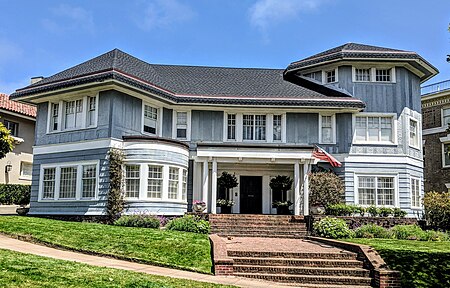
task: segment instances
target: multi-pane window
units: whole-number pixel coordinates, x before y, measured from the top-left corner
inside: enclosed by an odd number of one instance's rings
[[[21,162],[20,173],[21,177],[30,178],[32,177],[32,163],[25,162]]]
[[[181,139],[186,139],[187,137],[187,116],[187,112],[177,112],[176,114],[177,118],[176,127],[176,138]]]
[[[333,70],[327,71],[325,71],[325,81],[326,79],[325,83],[331,83],[336,82],[336,72],[333,68]]]
[[[162,195],[163,175],[163,166],[148,165],[148,171],[147,192],[147,196],[148,198],[152,198],[161,199]]]
[[[125,196],[128,198],[137,198],[139,197],[140,177],[140,166],[138,165],[125,165]]]
[[[64,114],[65,128],[67,129],[76,128],[80,128],[82,124],[83,110],[83,101],[84,100],[81,99],[77,100],[64,102],[65,106]]]
[[[446,167],[450,167],[450,143],[446,143],[448,144],[443,144],[443,154],[444,152],[443,159],[443,166]]]
[[[59,104],[57,103],[51,103],[51,123],[50,130],[54,131],[58,130],[59,120],[58,122],[59,116]]]
[[[56,168],[45,168],[44,170],[43,168],[42,198],[45,199],[54,199],[55,195],[55,186],[56,172]]]
[[[243,139],[246,140],[265,140],[266,138],[266,115],[243,115]]]
[[[281,135],[282,127],[281,129],[282,121],[282,116],[280,115],[273,115],[273,140],[276,141],[280,141],[281,139]]]
[[[4,120],[4,124],[5,128],[7,128],[12,136],[18,136],[19,124],[15,122],[7,120]]]
[[[97,165],[93,164],[95,165],[83,165],[82,167],[83,171],[82,176],[82,193],[81,197],[84,198],[93,198],[95,197],[96,189],[96,185]]]
[[[182,200],[186,200],[187,196],[187,170],[183,169],[182,172]]]
[[[61,168],[60,177],[60,191],[59,198],[64,199],[68,199],[75,198],[76,196],[77,173],[77,167],[63,167]]]
[[[371,69],[357,69],[359,68],[355,69],[355,80],[359,82],[371,81]]]
[[[179,174],[179,170],[178,168],[170,167],[169,169],[168,196],[169,199],[177,199],[178,197],[178,191],[179,177],[178,172]]]
[[[158,109],[148,105],[144,105],[144,132],[152,134],[156,134],[157,130],[158,110]]]
[[[420,180],[417,178],[411,178],[411,206],[414,207],[419,207],[421,206],[420,199]]]
[[[390,82],[391,80],[391,69],[376,69],[375,76],[375,80],[378,82]]]
[[[358,176],[358,192],[359,204],[364,205],[370,205],[393,206],[395,202],[395,190],[394,177],[387,177],[365,176]]]
[[[87,126],[94,126],[95,124],[96,105],[96,97],[87,97],[88,104],[87,119]]]
[[[369,141],[378,142],[382,141],[393,142],[393,129],[392,131],[393,123],[393,117],[366,116],[356,116],[355,131],[355,141]]]
[[[443,125],[441,125],[447,128],[450,123],[450,108],[446,108],[442,110],[443,118]]]
[[[320,81],[320,72],[313,72],[304,74],[302,75],[305,77],[311,78],[315,80]]]
[[[227,139],[230,140],[236,140],[236,114],[228,114],[227,117]]]
[[[332,143],[333,141],[333,133],[332,116],[321,116],[321,142],[324,143]]]
[[[409,145],[414,147],[418,147],[419,145],[418,126],[418,122],[412,119],[410,119],[409,124],[409,132],[410,136],[409,139]]]

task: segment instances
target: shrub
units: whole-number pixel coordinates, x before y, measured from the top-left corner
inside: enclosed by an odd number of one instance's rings
[[[354,213],[355,213],[359,212],[358,208],[360,207],[353,205],[349,205],[341,203],[340,204],[336,204],[328,205],[326,208],[326,213],[327,215],[340,216],[350,216]]]
[[[24,206],[30,204],[31,187],[30,185],[10,184],[0,184],[0,204],[11,205],[11,204]]]
[[[364,225],[359,228],[355,230],[355,237],[358,238],[390,238],[390,234],[388,230],[381,226],[379,226],[375,224],[366,224],[368,225]]]
[[[386,207],[383,207],[379,208],[379,213],[380,217],[387,217],[391,215],[393,215],[393,209],[391,208]]]
[[[448,241],[450,240],[448,234],[440,231],[428,230],[429,231],[424,231],[420,239],[420,240],[425,241]]]
[[[423,238],[424,236],[424,232],[419,226],[415,225],[397,225],[391,228],[391,230],[392,236],[397,239],[406,240],[419,240]]]
[[[183,231],[187,232],[191,232],[203,234],[208,234],[210,229],[209,221],[201,220],[199,218],[192,215],[185,215],[185,216],[178,218],[173,219],[167,223],[166,228],[166,229],[171,230]]]
[[[368,210],[364,207],[358,206],[356,206],[355,211],[357,214],[358,212],[360,216],[363,217],[367,211]]]
[[[423,202],[425,210],[425,217],[429,225],[437,229],[450,230],[450,192],[438,192],[432,191],[425,193],[424,197]]]
[[[150,228],[159,228],[160,226],[160,218],[159,220],[156,216],[148,215],[125,215],[123,216],[122,216],[114,222],[114,225],[119,226],[133,227]]]
[[[407,214],[407,212],[402,210],[399,208],[394,208],[393,211],[393,216],[399,218],[404,218]]]
[[[347,225],[345,220],[341,219],[325,217],[318,222],[315,222],[313,225],[314,231],[316,235],[323,237],[335,239],[344,238],[349,238],[353,237],[353,232]]]
[[[367,212],[369,213],[371,217],[375,217],[379,216],[380,212],[380,208],[377,207],[372,205],[367,208]]]
[[[310,201],[310,205],[315,206],[319,206],[321,205],[325,207],[331,205],[341,203],[344,191],[344,185],[342,181],[338,176],[331,172],[317,172],[315,173],[310,173],[309,176]]]

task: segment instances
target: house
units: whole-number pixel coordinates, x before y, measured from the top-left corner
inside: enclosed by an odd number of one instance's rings
[[[313,145],[318,144],[342,162],[343,166],[335,171],[345,182],[345,199],[347,203],[400,207],[412,215],[422,207],[419,200],[423,192],[423,161],[422,157],[420,84],[439,72],[417,53],[353,43],[349,43],[290,64],[286,69],[267,69],[161,65],[147,63],[116,49],[18,90],[11,96],[16,100],[37,105],[38,111],[30,214],[98,215],[104,213],[109,180],[107,154],[112,147],[120,149],[125,153],[124,178],[127,213],[144,212],[171,215],[184,214],[194,200],[205,200],[208,212],[217,213],[217,177],[224,171],[237,175],[239,184],[229,195],[235,202],[232,213],[274,214],[269,180],[276,175],[287,175],[295,180],[288,197],[294,204],[291,208],[295,215],[309,215],[309,199],[308,174],[318,161],[312,155]]]
[[[425,191],[450,191],[450,132],[449,128],[450,120],[450,80],[437,83],[422,87],[423,132],[424,152],[424,185]]]
[[[0,93],[0,120],[5,127],[9,129],[14,140],[14,144],[15,148],[2,159],[0,159],[0,183],[5,184],[25,184],[30,185],[32,176],[32,161],[33,163],[32,147],[34,143],[34,131],[36,119],[36,107],[31,105],[20,103],[10,100],[8,95]]]

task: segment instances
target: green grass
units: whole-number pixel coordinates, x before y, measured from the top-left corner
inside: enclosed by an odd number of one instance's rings
[[[450,242],[444,241],[440,242],[434,241],[423,241],[407,240],[385,239],[377,239],[355,238],[350,239],[344,239],[344,241],[368,245],[372,247],[376,250],[383,250],[387,249],[394,250],[403,250],[419,252],[445,252],[450,253]]]
[[[211,273],[210,245],[207,235],[183,232],[154,229],[123,227],[92,223],[68,222],[40,218],[11,216],[1,216],[0,221],[0,232],[11,235],[31,236],[33,241],[54,245],[65,248],[79,251],[99,253],[117,257],[134,259],[146,263],[206,273]]]
[[[65,287],[78,288],[119,287],[136,288],[140,287],[147,288],[192,287],[233,287],[207,283],[199,282],[188,280],[157,276],[116,269],[99,267],[73,262],[14,252],[0,249],[0,287],[17,288],[21,287],[34,288],[42,287],[49,288],[56,288]]]

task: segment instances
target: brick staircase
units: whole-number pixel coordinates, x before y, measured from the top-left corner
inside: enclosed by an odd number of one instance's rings
[[[290,284],[302,287],[326,287],[331,288],[354,287],[356,288],[371,287],[371,279],[369,274],[369,270],[363,269],[363,262],[358,260],[356,253],[346,252],[316,253],[314,252],[294,252],[242,251],[232,251],[228,251],[228,256],[234,260],[233,273],[235,276],[251,278]]]
[[[303,216],[281,215],[257,215],[235,214],[209,214],[209,220],[211,227],[211,234],[217,234],[221,236],[252,237],[288,238],[302,238],[306,236],[307,231]]]

